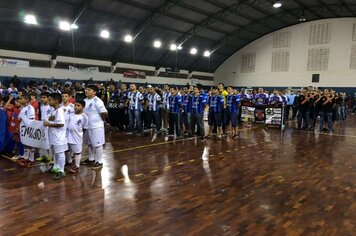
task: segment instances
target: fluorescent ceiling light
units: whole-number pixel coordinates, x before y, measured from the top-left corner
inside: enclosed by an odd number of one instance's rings
[[[204,53],[204,57],[210,57],[211,53],[209,50],[206,50]]]
[[[282,3],[278,1],[276,1],[273,5],[274,8],[280,8],[282,5]]]
[[[131,43],[133,41],[133,37],[131,35],[127,35],[124,37],[124,41],[128,43]]]
[[[65,21],[61,21],[60,23],[59,21],[59,27],[61,30],[68,31],[72,28],[71,27],[69,23],[70,22]]]
[[[194,55],[197,53],[197,49],[195,48],[191,48],[190,53]]]
[[[170,50],[174,51],[177,50],[177,45],[175,44],[171,44],[170,46]]]
[[[108,30],[102,30],[100,36],[103,38],[109,38],[110,36],[110,34]]]
[[[153,44],[155,48],[160,48],[162,44],[160,41],[157,40],[153,42],[155,43]]]
[[[26,15],[24,18],[24,22],[28,24],[36,25],[38,24],[35,16],[33,15]]]

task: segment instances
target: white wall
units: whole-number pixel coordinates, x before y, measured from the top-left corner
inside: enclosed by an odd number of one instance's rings
[[[188,83],[192,84],[192,79],[180,79],[163,77],[147,76],[146,79],[125,78],[122,74],[112,73],[102,73],[102,72],[91,74],[86,74],[82,72],[72,72],[69,70],[64,69],[46,68],[31,67],[27,69],[23,69],[11,67],[0,67],[0,76],[11,76],[16,75],[19,77],[46,78],[66,79],[70,78],[74,80],[87,80],[92,76],[94,80],[105,81],[110,80],[111,77],[116,81],[140,83],[165,84],[185,85]],[[30,53],[14,51],[4,50],[0,50],[0,56],[6,57],[32,59],[50,61],[51,57],[50,55]],[[79,64],[86,64],[100,66],[111,66],[111,63],[107,61],[102,61],[79,58],[66,57],[58,56],[56,60],[59,62],[63,62]],[[148,70],[155,71],[154,67],[121,63],[117,63],[115,66],[123,68],[128,68],[140,70]],[[213,81],[200,80],[201,85],[209,86],[213,85]],[[193,72],[193,79],[194,75],[213,76],[211,73],[197,72]],[[182,73],[186,72],[188,76],[188,71],[180,71]],[[160,67],[160,71],[164,71],[164,69]]]
[[[356,18],[340,18],[336,19],[328,19],[303,23],[277,31],[278,32],[287,31],[291,31],[291,43],[288,49],[290,51],[289,72],[271,72],[271,68],[273,47],[273,33],[267,35],[251,43],[236,53],[227,60],[215,71],[214,83],[223,82],[228,85],[239,86],[249,86],[254,87],[258,86],[273,87],[298,87],[310,85],[324,87],[356,87],[356,70],[351,70],[350,65],[351,49],[352,45],[356,45],[356,41],[352,41],[353,23],[356,23]],[[308,55],[308,49],[317,47],[326,47],[330,48],[328,69],[324,71],[307,71]],[[310,25],[325,22],[331,23],[331,39],[330,43],[310,46],[309,43]],[[256,52],[256,57],[255,72],[251,73],[240,73],[242,53]],[[311,83],[312,74],[320,74],[320,83]]]

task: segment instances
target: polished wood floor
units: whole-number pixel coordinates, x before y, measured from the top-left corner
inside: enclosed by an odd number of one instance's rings
[[[212,140],[201,143],[195,139],[165,142],[161,137],[151,143],[151,137],[134,137],[123,134],[108,132],[104,167],[101,172],[95,172],[83,165],[78,175],[68,175],[64,180],[54,181],[49,174],[44,173],[46,166],[42,165],[31,168],[23,168],[5,158],[0,158],[0,235],[254,235],[355,235],[356,213],[356,116],[351,116],[348,121],[335,124],[335,134],[331,135],[291,130],[292,122],[284,132],[274,129],[250,128],[241,128],[239,140],[226,139],[222,141]]]

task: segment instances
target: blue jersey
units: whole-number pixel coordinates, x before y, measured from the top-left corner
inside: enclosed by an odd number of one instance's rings
[[[140,92],[136,91],[137,92],[129,92],[127,96],[127,97],[129,100],[129,109],[132,110],[141,110],[142,112],[142,104],[141,102],[144,98],[142,94]]]
[[[169,106],[170,112],[175,113],[176,113],[180,112],[180,108],[182,104],[182,99],[180,95],[176,95],[174,96],[170,96],[169,99]]]
[[[246,101],[250,101],[251,100],[251,96],[248,94],[240,94],[240,99]]]
[[[240,95],[228,95],[226,98],[226,108],[228,112],[237,112],[239,111]]]
[[[215,96],[210,96],[208,99],[209,110],[212,112],[221,112],[224,105],[224,98],[220,95],[213,95]]]
[[[192,95],[190,94],[186,94],[182,96],[182,102],[183,112],[187,113],[191,113],[192,105],[191,106],[192,98],[191,100]]]
[[[191,110],[193,114],[200,113],[204,113],[204,110],[207,103],[207,99],[205,95],[199,94],[201,95],[195,96],[197,95],[192,95],[191,98]]]
[[[159,107],[161,100],[162,102],[161,96],[156,93],[154,94],[148,94],[147,98],[148,100],[148,107],[149,111],[159,111]]]

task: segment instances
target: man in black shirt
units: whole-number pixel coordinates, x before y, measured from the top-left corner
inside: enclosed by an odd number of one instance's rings
[[[119,115],[120,117],[119,108],[119,93],[115,86],[115,84],[110,84],[109,87],[108,92],[108,96],[109,96],[107,108],[108,112],[109,123],[111,127],[112,130],[118,131],[119,129]]]
[[[323,129],[324,124],[325,120],[327,120],[328,126],[328,132],[331,133],[332,133],[333,129],[333,125],[332,116],[333,106],[335,102],[335,98],[334,97],[330,92],[329,90],[325,89],[324,91],[324,95],[319,98],[321,99],[317,102],[320,102],[321,109],[320,112],[320,126],[319,131],[321,132]]]
[[[305,88],[302,92],[298,97],[299,110],[297,120],[298,118],[298,124],[297,128],[299,131],[302,127],[302,121],[303,123],[303,129],[309,129],[310,111],[310,107],[309,103],[310,95],[309,97]],[[304,123],[303,121],[304,119]]]
[[[128,108],[126,104],[128,92],[126,84],[121,84],[121,89],[119,93],[119,117],[118,115],[119,123],[119,129],[122,131],[127,131],[129,126],[129,121]]]

